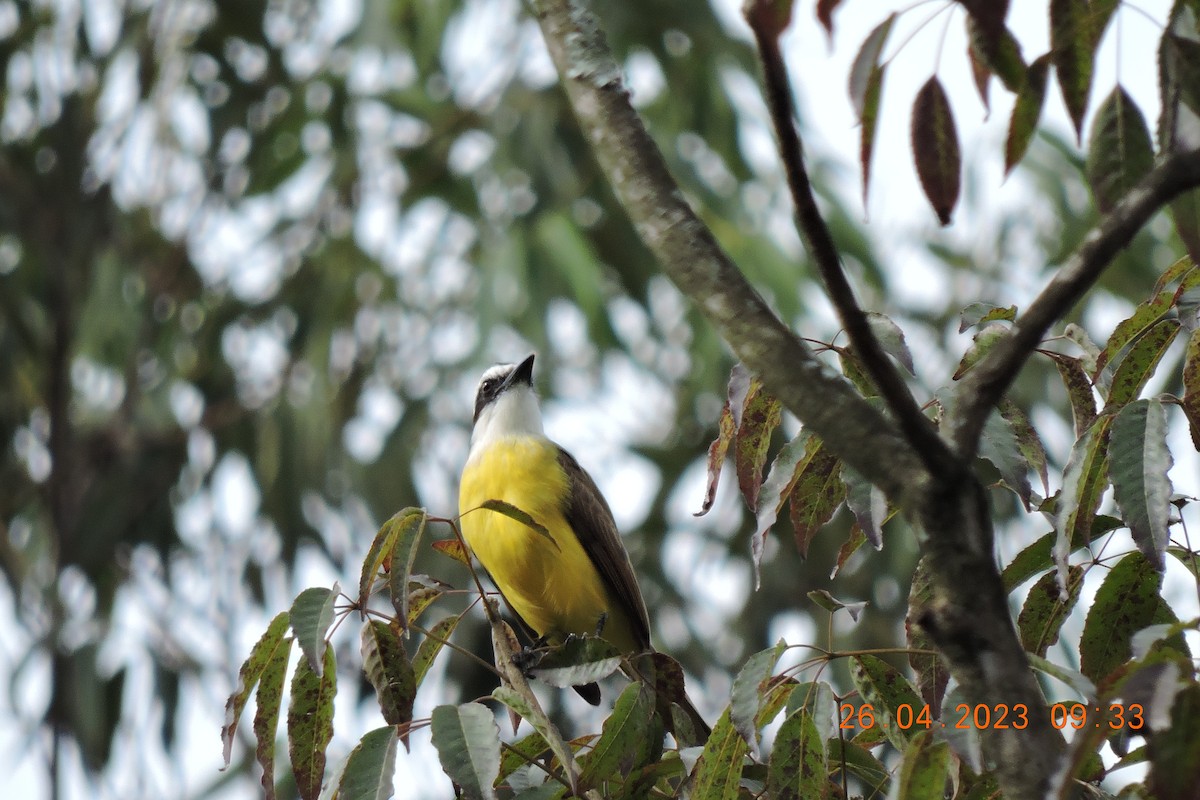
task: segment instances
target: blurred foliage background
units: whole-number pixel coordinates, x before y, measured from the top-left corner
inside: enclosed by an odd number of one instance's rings
[[[893,527],[883,552],[859,553],[832,584],[829,573],[850,522],[843,511],[800,563],[789,546],[769,554],[761,591],[750,593],[749,518],[729,492],[700,520],[704,463],[731,362],[728,352],[661,276],[613,199],[572,120],[535,27],[515,0],[237,0],[8,0],[0,3],[0,558],[5,737],[59,795],[89,775],[107,796],[203,796],[255,785],[247,751],[231,772],[217,775],[219,714],[250,641],[299,588],[334,576],[349,584],[379,522],[406,504],[449,515],[468,438],[473,386],[482,367],[536,351],[553,434],[597,475],[625,530],[661,643],[702,683],[692,693],[711,712],[725,703],[732,667],[782,635],[823,639],[826,618],[803,598],[814,587],[872,605],[840,642],[899,643],[916,544]],[[724,4],[601,1],[596,4],[649,126],[690,197],[725,247],[782,315],[809,336],[830,342],[838,330],[812,286],[770,142],[753,53]],[[956,315],[971,300],[1002,300],[1014,263],[1036,276],[1077,244],[1092,215],[1074,147],[1047,139],[1035,145],[1024,167],[1035,214],[1000,218],[969,185],[966,214],[993,214],[971,242],[917,230],[906,243],[948,288],[907,311],[894,303],[906,266],[864,233],[859,206],[834,187],[851,169],[809,152],[831,225],[869,308],[889,308],[905,328],[930,391],[946,379],[964,345]],[[1177,247],[1161,224],[1147,228],[1105,290],[1119,305],[1144,292]],[[1045,393],[1047,364],[1027,371],[1017,393],[1036,420],[1065,418],[1065,398]],[[493,679],[463,658],[451,662],[442,703],[486,693]],[[462,586],[466,575],[434,555],[417,569]],[[456,634],[464,646],[488,652],[482,624]],[[997,505],[1015,515],[1016,502],[998,492]]]

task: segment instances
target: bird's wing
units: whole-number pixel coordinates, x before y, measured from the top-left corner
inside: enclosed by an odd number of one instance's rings
[[[568,452],[558,447],[558,461],[570,480],[567,505],[564,515],[616,600],[622,605],[632,627],[635,639],[642,649],[650,649],[650,640],[648,614],[629,556],[623,545],[609,506],[591,477]]]

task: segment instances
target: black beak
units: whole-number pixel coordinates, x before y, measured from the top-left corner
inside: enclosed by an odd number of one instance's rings
[[[518,383],[522,383],[528,386],[532,386],[532,377],[535,355],[531,354],[514,369],[505,380],[503,388],[507,388],[512,385]]]

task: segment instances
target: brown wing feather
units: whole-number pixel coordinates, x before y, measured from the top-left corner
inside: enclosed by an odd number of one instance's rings
[[[616,600],[623,608],[630,621],[636,641],[645,651],[650,648],[648,613],[628,554],[623,545],[609,506],[591,477],[568,452],[558,447],[558,461],[570,480],[569,502],[564,515]]]

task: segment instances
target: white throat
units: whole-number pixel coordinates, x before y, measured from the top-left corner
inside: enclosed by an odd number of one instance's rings
[[[481,411],[472,431],[470,452],[467,460],[472,460],[497,441],[507,438],[529,436],[544,437],[542,419],[537,398],[532,388],[524,385],[515,385],[510,387]]]

